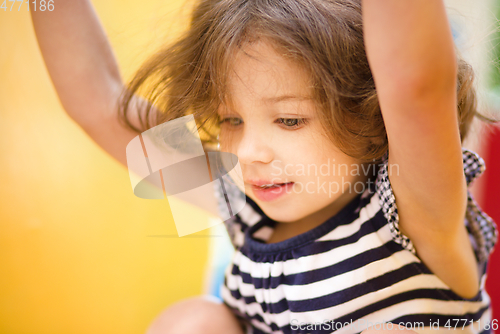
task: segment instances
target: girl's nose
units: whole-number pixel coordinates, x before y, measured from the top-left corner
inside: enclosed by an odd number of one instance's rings
[[[247,165],[258,162],[263,163],[269,163],[273,160],[274,154],[271,146],[272,142],[271,138],[264,133],[257,127],[245,127],[242,131],[241,137],[237,149],[237,155],[240,162]]]

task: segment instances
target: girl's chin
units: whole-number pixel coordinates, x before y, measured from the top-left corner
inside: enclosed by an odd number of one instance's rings
[[[268,202],[261,203],[257,201],[256,202],[265,214],[269,218],[280,223],[291,223],[297,221],[299,216],[299,218],[307,215],[297,211],[297,206],[289,204],[274,205]]]

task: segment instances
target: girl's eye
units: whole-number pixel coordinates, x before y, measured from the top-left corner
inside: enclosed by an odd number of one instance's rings
[[[222,123],[227,123],[232,126],[237,126],[243,123],[243,122],[240,118],[232,117],[226,117],[228,118],[223,118],[219,121],[219,125],[224,124]]]
[[[280,118],[276,120],[276,122],[282,124],[288,129],[295,129],[301,126],[302,125],[306,124],[307,120],[304,118]]]
[[[290,130],[296,129],[306,124],[307,123],[307,119],[303,118],[279,118],[274,122],[280,124],[281,124],[287,129],[292,129]],[[227,117],[225,118],[221,118],[219,122],[219,125],[226,124],[230,126],[235,127],[240,125],[244,122],[241,118],[235,117]]]

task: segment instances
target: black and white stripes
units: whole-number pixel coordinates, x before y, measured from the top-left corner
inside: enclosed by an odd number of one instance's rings
[[[222,295],[225,304],[246,321],[249,333],[360,333],[364,328],[345,326],[327,329],[326,325],[307,330],[298,328],[297,324],[348,323],[352,321],[379,322],[423,322],[426,327],[416,330],[420,333],[430,332],[429,323],[439,321],[442,327],[449,319],[463,319],[476,324],[464,327],[466,333],[489,332],[477,326],[478,319],[483,324],[490,320],[489,297],[484,289],[487,256],[496,242],[497,234],[495,223],[476,205],[471,196],[468,204],[466,224],[479,256],[482,278],[480,291],[474,298],[464,299],[453,292],[421,262],[415,253],[410,240],[399,232],[397,210],[387,174],[387,159],[384,166],[380,168],[375,188],[357,197],[336,215],[325,222],[309,231],[281,242],[268,244],[261,242],[269,237],[275,222],[269,219],[248,196],[244,210],[225,222],[235,248],[233,259],[227,269]],[[464,169],[468,184],[484,170],[484,163],[475,153],[464,150]]]

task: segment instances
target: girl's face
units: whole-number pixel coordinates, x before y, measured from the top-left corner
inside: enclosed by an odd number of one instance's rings
[[[277,54],[269,43],[260,40],[237,51],[233,58],[234,64],[228,83],[229,95],[232,101],[224,105],[218,110],[221,121],[220,143],[222,151],[230,152],[238,156],[245,184],[245,193],[258,204],[268,217],[279,222],[301,222],[310,226],[320,224],[336,213],[358,194],[363,192],[366,176],[358,161],[346,155],[336,148],[325,134],[312,96],[313,92],[308,74],[301,67]],[[264,189],[262,185],[274,185]]]

